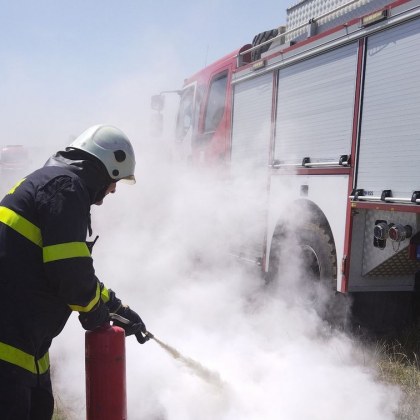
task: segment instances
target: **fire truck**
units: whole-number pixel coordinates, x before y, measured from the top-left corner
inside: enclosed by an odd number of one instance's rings
[[[22,145],[7,145],[0,148],[0,193],[1,197],[16,181],[18,176],[22,176],[24,175],[23,171],[26,171],[30,160],[29,157],[27,148]]]
[[[336,294],[352,295],[354,311],[378,324],[400,323],[417,316],[420,284],[420,217],[420,0],[301,0],[287,9],[287,24],[255,35],[252,41],[186,79],[182,88],[177,90],[179,102],[173,138],[180,156],[195,166],[211,164],[228,167],[232,174],[242,169],[266,174],[260,189],[267,190],[266,222],[260,240],[240,255],[259,264],[268,279],[276,277],[286,263],[282,258],[283,251],[293,244],[302,252],[307,270],[315,281],[332,284]],[[161,124],[165,93],[152,97],[152,106]],[[293,220],[287,215],[300,213],[306,215]]]
[[[24,167],[29,162],[28,152],[23,145],[6,145],[0,149],[0,168],[4,171],[12,171]]]

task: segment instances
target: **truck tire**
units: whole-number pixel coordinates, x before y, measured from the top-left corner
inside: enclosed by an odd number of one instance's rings
[[[319,316],[333,326],[342,329],[348,325],[350,306],[349,297],[336,291],[337,260],[335,246],[332,234],[328,225],[311,221],[300,224],[296,229],[286,230],[281,226],[277,227],[273,236],[270,252],[270,261],[267,279],[268,283],[276,282],[278,286],[282,288],[282,275],[290,261],[287,256],[299,254],[301,258],[299,260],[305,292],[309,297],[308,304],[315,308]],[[321,288],[323,299],[319,301]]]
[[[258,34],[253,38],[252,45],[254,47],[259,45],[264,42],[277,36],[278,34],[278,29],[274,29],[272,30],[266,31]],[[266,52],[269,48],[271,44],[272,43],[268,43],[260,48],[256,49],[251,52],[251,57],[252,61],[255,61],[260,59],[262,53]]]

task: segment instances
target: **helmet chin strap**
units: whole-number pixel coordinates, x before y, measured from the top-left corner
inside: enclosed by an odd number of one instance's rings
[[[110,185],[107,185],[100,189],[99,189],[94,197],[94,204],[95,204],[102,201],[104,199],[105,195],[106,192],[109,186]]]

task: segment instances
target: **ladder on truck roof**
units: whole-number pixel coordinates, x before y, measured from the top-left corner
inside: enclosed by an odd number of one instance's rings
[[[273,46],[286,45],[292,45],[299,41],[313,36],[326,31],[331,28],[347,22],[352,19],[366,15],[374,11],[378,10],[391,3],[390,0],[302,0],[287,9],[287,22],[286,26],[279,26],[278,35],[257,45],[240,53],[241,56],[269,44]]]

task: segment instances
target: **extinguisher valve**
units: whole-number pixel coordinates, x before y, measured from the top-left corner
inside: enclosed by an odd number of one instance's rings
[[[128,325],[132,324],[132,322],[124,317],[121,316],[115,313],[110,313],[110,319],[115,320]],[[137,334],[141,334],[139,338],[136,334],[137,339],[141,342],[144,340],[146,341],[150,339],[154,339],[154,335],[151,333],[147,331],[143,332],[145,333],[140,332]]]

